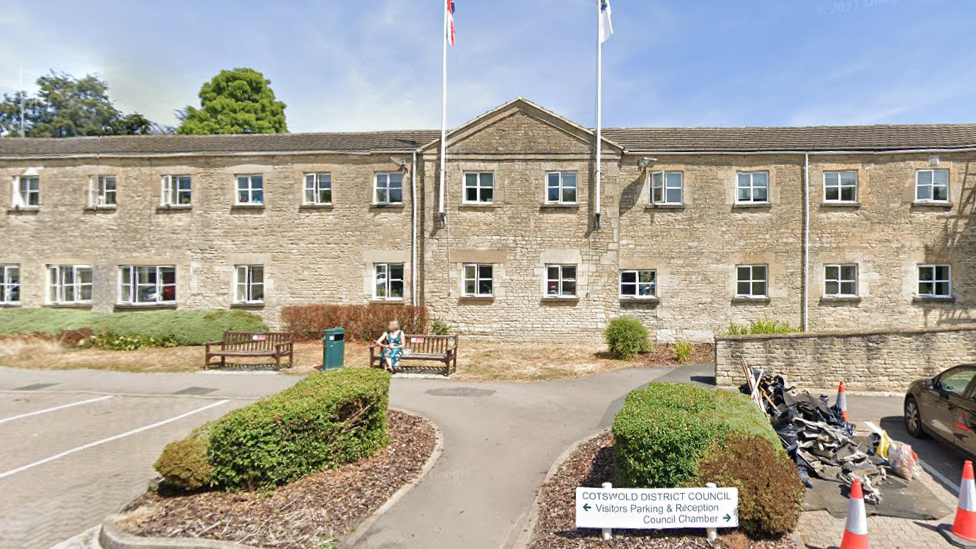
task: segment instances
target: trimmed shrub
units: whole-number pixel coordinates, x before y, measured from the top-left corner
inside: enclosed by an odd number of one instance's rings
[[[336,327],[344,327],[347,339],[365,342],[375,340],[386,330],[390,320],[398,320],[403,331],[407,333],[424,333],[428,330],[429,319],[427,310],[424,306],[373,304],[367,305],[321,305],[284,306],[281,313],[283,321],[288,330],[295,332],[297,338],[305,340],[316,340],[321,338],[324,330]]]
[[[91,346],[102,349],[120,351],[130,351],[150,347],[175,347],[180,345],[174,338],[170,336],[161,339],[154,337],[142,335],[121,335],[111,332],[107,332],[90,336],[87,341]]]
[[[638,354],[649,352],[651,348],[647,329],[640,320],[632,317],[622,316],[612,320],[604,332],[604,337],[609,349],[612,358],[629,360]]]
[[[367,457],[388,443],[386,428],[390,374],[378,369],[345,369],[311,374],[291,388],[229,413],[211,426],[207,456],[213,470],[214,484],[229,489],[252,489],[280,486],[316,472]]]
[[[450,327],[448,323],[442,319],[438,318],[434,318],[431,324],[431,330],[434,335],[439,335],[444,336],[450,334]]]
[[[186,439],[173,442],[166,446],[157,460],[154,467],[163,478],[165,483],[170,487],[185,491],[194,491],[211,487],[213,483],[213,469],[208,460],[208,438],[205,430],[201,429]]]
[[[699,462],[696,478],[690,485],[703,486],[708,482],[713,482],[722,487],[737,487],[739,492],[739,528],[753,537],[781,536],[793,531],[796,527],[804,494],[804,489],[795,465],[778,444],[773,444],[764,438],[742,433],[732,433],[722,442],[713,443],[706,451]]]

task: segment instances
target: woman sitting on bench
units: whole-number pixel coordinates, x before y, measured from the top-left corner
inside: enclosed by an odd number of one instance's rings
[[[388,330],[375,342],[382,347],[381,360],[385,370],[394,373],[399,371],[401,357],[403,350],[403,333],[399,328],[398,320],[389,321]]]

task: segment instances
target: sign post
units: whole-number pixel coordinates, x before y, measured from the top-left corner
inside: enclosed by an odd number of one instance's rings
[[[738,492],[736,488],[719,488],[711,486],[703,488],[645,489],[626,489],[614,488],[608,483],[601,488],[591,488],[577,487],[576,492],[576,528],[597,528],[602,530],[604,539],[609,539],[612,529],[671,529],[698,528],[708,530],[710,540],[714,529],[738,527]]]

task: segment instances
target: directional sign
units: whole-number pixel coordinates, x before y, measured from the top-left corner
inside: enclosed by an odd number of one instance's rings
[[[576,528],[662,529],[681,528],[729,528],[738,526],[738,492],[736,488],[635,489],[620,489],[586,488],[578,487],[576,491]]]

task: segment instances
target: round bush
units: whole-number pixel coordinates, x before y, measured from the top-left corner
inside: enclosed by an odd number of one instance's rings
[[[209,462],[207,454],[208,443],[206,437],[191,437],[186,439],[173,442],[166,446],[154,466],[168,486],[185,491],[193,491],[212,486],[213,482],[212,476],[213,470]]]
[[[623,316],[616,318],[610,322],[604,333],[605,340],[609,348],[609,353],[614,358],[628,360],[639,354],[649,352],[651,348],[648,337],[648,331],[641,321],[635,318]]]

